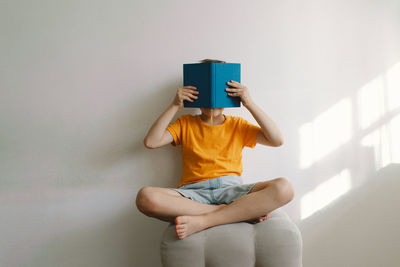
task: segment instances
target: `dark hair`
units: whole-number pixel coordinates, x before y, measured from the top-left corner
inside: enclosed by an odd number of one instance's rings
[[[226,61],[219,60],[215,59],[204,59],[199,62],[204,63],[209,63],[213,62],[220,63],[226,63]]]

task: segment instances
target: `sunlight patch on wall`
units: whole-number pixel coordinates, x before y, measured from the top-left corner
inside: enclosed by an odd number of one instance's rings
[[[361,140],[361,145],[373,148],[374,152],[375,160],[375,170],[378,170],[392,163],[400,163],[400,114],[390,120],[389,123],[385,124],[372,132],[366,136]]]
[[[350,173],[349,169],[344,169],[338,174],[326,181],[317,186],[315,189],[304,195],[301,199],[301,218],[302,220],[310,216],[344,194],[352,188]]]
[[[299,128],[300,142],[300,168],[304,169],[309,167],[314,163],[330,153],[346,142],[349,141],[352,135],[352,106],[349,98],[345,98],[326,111],[316,117],[313,121],[304,124]]]
[[[391,163],[400,163],[400,119],[398,114],[396,115],[397,110],[400,106],[400,61],[386,71],[384,75],[380,75],[360,89],[358,93],[359,114],[361,130],[364,130],[374,123],[380,123],[374,127],[372,132],[368,132],[361,140],[361,145],[373,148],[375,160],[375,171],[380,169]]]
[[[299,128],[299,135],[300,151],[299,164],[301,169],[310,168],[353,138],[358,138],[349,144],[357,149],[357,143],[361,146],[373,148],[376,171],[392,163],[400,163],[400,61],[385,72],[370,81],[358,90],[355,95],[343,99],[333,106]],[[319,185],[301,198],[301,219],[305,219],[324,207],[350,190],[352,186],[349,167],[333,177]],[[353,114],[357,121],[352,122]]]
[[[388,95],[388,107],[389,111],[392,111],[400,107],[400,62],[396,64],[386,72],[387,91]]]
[[[385,91],[384,80],[382,75],[380,75],[362,87],[358,92],[359,121],[360,123],[361,129],[365,129],[370,126],[375,122],[379,120],[384,115],[385,111],[385,102],[384,95]]]
[[[375,170],[378,170],[383,167],[388,165],[391,161],[390,155],[389,138],[389,132],[386,125],[385,125],[375,130],[363,138],[362,137],[361,144],[363,146],[372,147],[374,151],[375,165]]]

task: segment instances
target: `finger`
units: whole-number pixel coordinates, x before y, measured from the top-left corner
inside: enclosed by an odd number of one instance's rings
[[[182,99],[192,102],[194,102],[194,100],[187,96],[183,96]]]
[[[230,80],[229,83],[234,84],[241,84],[239,82],[232,80]]]
[[[235,88],[239,86],[237,85],[232,83],[228,83],[228,86]]]
[[[198,92],[198,90],[193,88],[182,88],[182,91],[189,91],[194,92]]]
[[[239,96],[239,94],[237,93],[228,93],[229,96]]]
[[[189,92],[198,94],[199,92],[193,89],[185,89],[181,91],[185,92]]]
[[[241,83],[239,83],[235,81],[229,81],[226,83],[230,86],[236,87],[241,85],[239,84]]]
[[[197,93],[198,93],[200,92],[194,89],[186,88],[184,88],[180,91],[184,92]]]
[[[187,97],[188,98],[192,97],[191,96],[189,93],[181,92],[180,97],[181,98],[183,99]]]
[[[193,96],[195,96],[190,92],[186,91],[182,91],[182,95]]]
[[[196,90],[197,88],[193,86],[185,86],[182,88],[191,88]]]
[[[183,92],[182,94],[186,96],[190,96],[189,97],[197,99],[198,97],[192,94],[187,92]]]
[[[235,92],[241,89],[235,88],[226,88],[226,91]]]

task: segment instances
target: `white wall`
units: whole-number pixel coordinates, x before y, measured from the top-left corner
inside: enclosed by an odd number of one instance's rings
[[[390,163],[400,162],[400,106],[399,86],[400,66],[400,6],[398,1],[203,1],[1,1],[0,6],[0,227],[0,266],[160,266],[158,251],[159,238],[167,223],[146,217],[137,211],[134,202],[138,190],[145,185],[172,187],[178,184],[180,177],[180,149],[170,146],[148,151],[143,144],[143,138],[154,121],[171,102],[178,87],[182,86],[182,64],[196,62],[207,57],[242,63],[242,83],[247,86],[256,102],[278,123],[286,137],[284,146],[277,148],[259,146],[244,150],[244,178],[246,182],[267,180],[282,176],[290,178],[296,190],[295,199],[284,208],[295,222],[302,225],[340,196],[352,194],[353,189],[360,186],[379,169]],[[249,111],[226,108],[226,114],[240,115],[255,123]],[[198,111],[184,109],[177,116]]]

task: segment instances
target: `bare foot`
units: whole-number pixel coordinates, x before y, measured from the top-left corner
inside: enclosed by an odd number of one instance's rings
[[[187,224],[187,218],[185,217],[193,217],[191,216],[179,216],[175,218],[175,224],[176,232],[179,238],[183,239],[185,237],[193,233],[194,233],[194,229],[197,229],[197,227],[192,227],[191,225],[190,229]],[[223,208],[227,206],[227,204],[220,204],[216,205],[212,205],[212,207],[213,209],[205,213],[216,211]],[[195,216],[200,216],[201,214],[199,215],[192,215]],[[195,230],[198,231],[203,230],[201,229],[199,230]]]
[[[256,224],[264,221],[270,218],[270,215],[268,214],[265,215],[254,219],[251,219],[244,222],[247,222],[252,224]]]
[[[204,217],[201,215],[188,216],[184,215],[186,216],[180,216],[176,217],[175,222],[175,226],[177,235],[179,239],[182,239],[192,234],[200,231],[204,229],[205,229]]]

